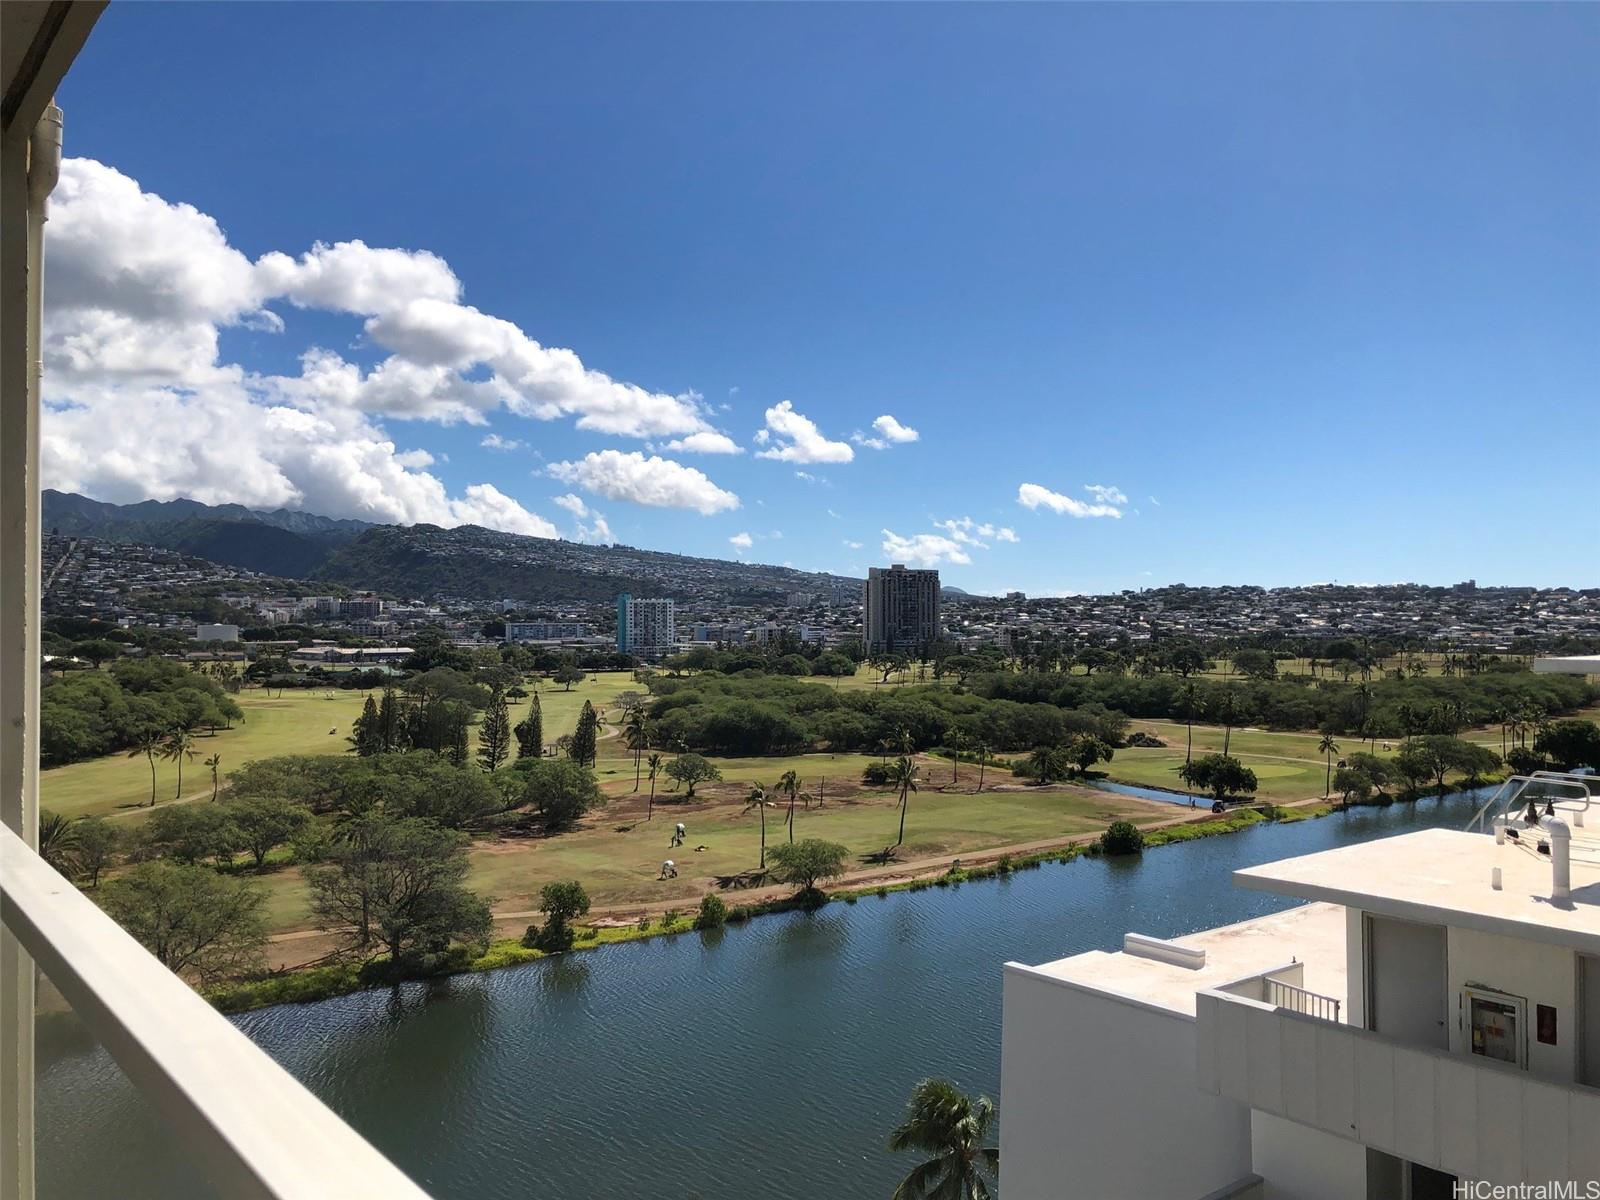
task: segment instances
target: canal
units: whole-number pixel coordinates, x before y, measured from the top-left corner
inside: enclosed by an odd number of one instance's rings
[[[1116,948],[1126,930],[1173,936],[1274,911],[1287,902],[1230,886],[1230,872],[1241,867],[1434,825],[1462,828],[1482,798],[1467,794],[1361,810],[1162,848],[1128,860],[1083,859],[991,881],[828,905],[817,913],[763,917],[745,926],[593,950],[517,968],[245,1014],[235,1019],[242,1029],[440,1200],[509,1200],[543,1195],[578,1200],[645,1194],[739,1200],[752,1196],[887,1196],[908,1165],[881,1149],[912,1085],[924,1075],[943,1075],[999,1099],[1001,963],[1042,961],[1094,948]],[[41,1017],[38,1056],[39,1197],[202,1197],[208,1190],[117,1068],[70,1016]]]

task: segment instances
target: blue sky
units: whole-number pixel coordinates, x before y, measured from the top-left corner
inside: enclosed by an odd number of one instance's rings
[[[855,573],[899,554],[938,564],[948,582],[975,591],[1102,591],[1174,582],[1286,584],[1328,580],[1600,585],[1600,516],[1592,479],[1540,466],[1542,453],[1600,441],[1600,9],[1593,6],[926,6],[122,4],[110,7],[62,91],[68,154],[114,170],[76,168],[60,201],[55,425],[46,424],[48,481],[120,500],[178,492],[412,519],[477,519],[672,550]],[[601,399],[485,401],[505,366],[474,359],[448,381],[466,405],[404,394],[414,377],[378,365],[438,329],[394,333],[403,284],[370,266],[382,294],[358,303],[314,293],[312,246],[348,242],[438,255],[459,286],[441,302],[581,357],[582,367],[687,407],[665,418],[731,437],[740,454],[666,449],[676,435],[589,416]],[[108,452],[96,431],[193,427],[189,406],[213,395],[237,414],[199,445]],[[67,366],[72,337],[105,347],[112,327],[187,356],[149,354],[120,374]],[[172,267],[198,214],[212,217],[226,241],[217,269]],[[360,442],[366,491],[329,480],[314,438]],[[264,404],[323,421],[310,444],[249,433]],[[820,432],[783,458],[785,417],[755,441],[784,401]],[[349,387],[310,387],[303,354],[330,350]],[[398,477],[406,507],[359,509]],[[889,443],[871,425],[884,414],[920,436]],[[277,252],[300,262],[261,284],[261,257]],[[212,294],[238,266],[237,296]],[[231,458],[237,440],[267,448]]]

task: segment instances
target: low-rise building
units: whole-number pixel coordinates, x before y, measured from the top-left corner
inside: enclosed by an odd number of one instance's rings
[[[203,642],[209,641],[232,642],[238,641],[240,637],[240,627],[235,624],[200,624],[196,626],[195,640]]]

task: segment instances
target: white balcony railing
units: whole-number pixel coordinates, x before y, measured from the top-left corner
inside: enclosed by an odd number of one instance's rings
[[[1237,1100],[1248,1106],[1463,1178],[1501,1184],[1600,1179],[1600,1090],[1535,1078],[1524,1070],[1482,1058],[1399,1042],[1384,1035],[1277,1007],[1240,995],[1213,990],[1197,992],[1196,1069],[1199,1090]]]
[[[336,1197],[346,1200],[426,1200],[426,1195],[399,1170],[45,862],[8,827],[0,826],[0,918],[188,1149],[205,1166],[220,1195],[278,1200]]]

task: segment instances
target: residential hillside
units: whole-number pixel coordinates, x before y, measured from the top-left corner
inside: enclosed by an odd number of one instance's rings
[[[117,505],[47,489],[44,494],[44,525],[51,533],[168,548],[228,565],[280,577],[321,580],[394,595],[472,599],[522,599],[540,602],[609,600],[621,591],[759,605],[796,592],[855,602],[860,598],[860,580],[758,564],[692,557],[619,546],[596,546],[503,533],[473,526],[445,529],[430,525],[378,525],[280,509],[269,513],[234,505],[211,506],[188,500]]]

